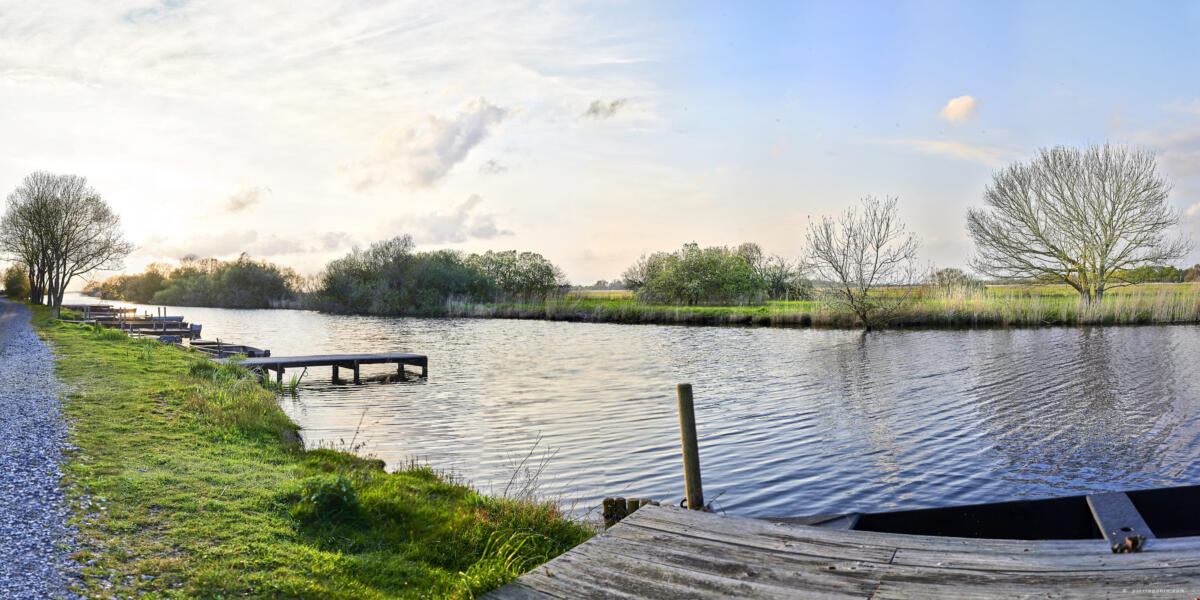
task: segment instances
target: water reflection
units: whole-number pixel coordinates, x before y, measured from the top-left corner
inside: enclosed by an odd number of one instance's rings
[[[922,506],[1200,482],[1200,428],[1196,416],[1200,377],[1190,359],[1200,354],[1200,328],[1189,326],[1019,330],[875,332],[640,326],[522,321],[353,317],[306,312],[171,308],[204,326],[206,336],[270,347],[275,355],[391,350],[429,354],[429,381],[386,385],[332,386],[328,369],[309,369],[297,399],[285,399],[282,407],[302,425],[308,444],[345,445],[353,441],[393,465],[415,458],[458,472],[486,491],[503,489],[515,463],[541,438],[538,452],[554,451],[543,477],[543,492],[580,506],[592,506],[604,495],[635,495],[675,501],[683,495],[674,384],[689,380],[695,387],[706,493],[730,512],[748,515],[783,515]]]

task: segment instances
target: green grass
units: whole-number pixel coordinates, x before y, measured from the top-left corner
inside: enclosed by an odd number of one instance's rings
[[[82,565],[88,594],[103,597],[180,598],[469,598],[497,586],[590,537],[591,527],[565,519],[552,504],[487,497],[424,465],[408,464],[389,474],[380,462],[329,449],[304,451],[297,442],[297,428],[278,407],[277,398],[236,365],[219,366],[184,351],[106,330],[60,323],[35,306],[35,326],[55,348],[58,375],[72,389],[65,407],[77,450],[65,465],[65,484],[83,540],[74,556]]]
[[[988,327],[1111,324],[1200,323],[1200,285],[1191,283],[1145,284],[1110,289],[1100,305],[1085,306],[1075,291],[1066,285],[1018,285],[988,286],[984,289],[947,291],[931,288],[909,288],[913,300],[889,323],[894,327]],[[858,318],[821,301],[768,302],[756,305],[734,306],[667,306],[642,304],[629,295],[615,295],[574,293],[565,299],[529,304],[484,304],[450,303],[447,313],[453,316],[604,322],[715,325],[755,325],[846,328],[859,326]],[[884,288],[880,294],[896,294],[899,288]]]

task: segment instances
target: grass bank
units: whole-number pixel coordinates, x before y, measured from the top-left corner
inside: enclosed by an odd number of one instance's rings
[[[132,340],[117,332],[59,323],[42,307],[34,307],[36,328],[55,348],[58,375],[71,389],[65,408],[77,449],[65,467],[65,481],[83,539],[75,557],[83,566],[88,594],[101,597],[182,598],[469,598],[495,587],[590,537],[591,528],[564,518],[551,504],[487,497],[426,466],[411,464],[389,474],[380,462],[329,449],[304,450],[298,442],[296,427],[278,407],[277,399],[235,365],[221,366],[156,342]]]
[[[891,327],[911,328],[1031,327],[1061,325],[1153,324],[1200,323],[1200,284],[1183,283],[1179,284],[1146,284],[1116,288],[1110,291],[1101,303],[1088,306],[1080,301],[1077,292],[1064,285],[1030,286],[989,286],[972,290],[946,291],[928,288],[911,288],[912,301],[889,323]],[[820,301],[775,301],[757,305],[733,306],[666,306],[642,304],[628,294],[608,292],[601,294],[576,294],[560,300],[522,304],[513,303],[495,304],[449,303],[447,315],[464,317],[534,319],[592,322],[706,325],[759,325],[768,326],[850,328],[859,326],[856,316]],[[897,289],[885,289],[880,293],[898,293]]]

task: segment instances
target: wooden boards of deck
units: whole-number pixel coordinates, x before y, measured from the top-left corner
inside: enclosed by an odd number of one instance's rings
[[[644,506],[611,529],[484,597],[495,599],[604,598],[704,599],[709,598],[830,598],[927,599],[950,598],[1190,598],[1200,596],[1200,538],[1152,539],[1139,554],[1113,554],[1106,540],[1029,541],[934,537],[823,528],[717,515],[670,507]]]
[[[291,368],[311,366],[343,366],[348,367],[356,363],[360,365],[371,364],[399,363],[420,366],[424,366],[428,363],[425,355],[402,353],[370,353],[368,354],[343,354],[248,358],[243,360],[239,363],[245,367],[286,368]]]

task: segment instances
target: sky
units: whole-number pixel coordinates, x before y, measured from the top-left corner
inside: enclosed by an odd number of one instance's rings
[[[139,247],[126,261],[126,271],[192,254],[230,259],[243,252],[311,274],[352,249],[407,232],[422,249],[535,250],[560,266],[575,284],[615,278],[641,255],[693,242],[714,246],[756,241],[769,253],[800,257],[809,220],[837,213],[866,195],[899,197],[901,217],[922,239],[921,259],[936,267],[965,266],[973,250],[964,228],[967,207],[979,206],[993,171],[1051,145],[1132,144],[1158,153],[1160,169],[1176,183],[1171,199],[1189,236],[1200,236],[1200,3],[783,2],[779,3],[587,2],[169,1],[31,2],[0,0],[0,192],[6,193],[35,170],[84,175],[121,216],[127,237]]]

